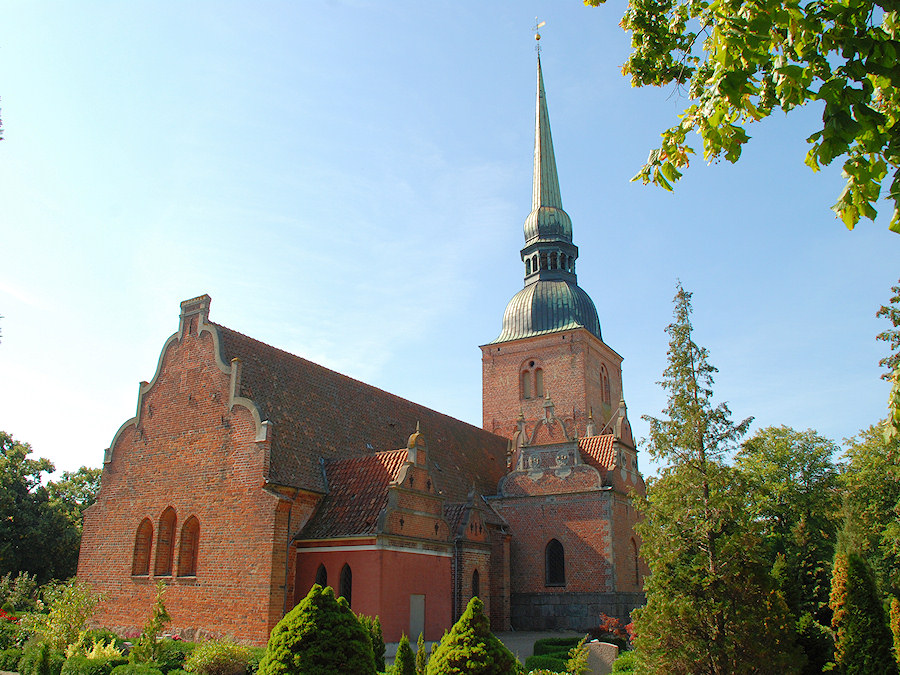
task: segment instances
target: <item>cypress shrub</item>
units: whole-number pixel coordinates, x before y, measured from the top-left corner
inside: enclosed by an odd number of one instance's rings
[[[385,654],[386,648],[383,637],[382,627],[378,616],[372,617],[360,614],[357,617],[360,623],[366,630],[369,634],[371,640],[375,662],[376,671],[381,672],[385,672]]]
[[[415,658],[410,645],[408,637],[403,634],[399,643],[393,666],[392,665],[391,675],[415,675],[416,671],[415,666]]]
[[[206,642],[196,646],[184,663],[184,670],[199,675],[243,675],[246,671],[247,664],[251,656],[249,648],[228,642]]]
[[[23,653],[21,649],[12,647],[0,651],[0,670],[18,672],[18,665]]]
[[[549,654],[545,654],[539,655],[535,654],[527,658],[525,662],[525,670],[530,672],[536,670],[547,670],[556,673],[566,673],[566,660]]]
[[[464,613],[432,653],[427,668],[427,675],[516,675],[522,672],[522,666],[511,652],[490,632],[489,621],[484,615],[482,601],[476,597],[471,599]]]
[[[357,675],[370,675],[376,672],[370,636],[359,622],[344,598],[335,599],[333,589],[315,584],[305,598],[280,621],[272,631],[266,652],[259,665],[259,675],[331,675],[335,673],[353,673]]]
[[[833,613],[832,626],[835,636],[835,660],[843,675],[869,675],[876,673],[883,675],[897,675],[897,665],[892,652],[892,638],[872,573],[863,559],[857,554],[838,553],[835,557],[830,604]]]
[[[425,675],[428,660],[428,656],[424,641],[423,633],[420,632],[417,642],[417,648],[415,658],[415,671],[416,675]]]

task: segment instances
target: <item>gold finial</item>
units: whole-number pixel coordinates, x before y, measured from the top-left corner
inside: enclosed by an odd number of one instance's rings
[[[535,16],[535,22],[533,28],[535,32],[535,36],[536,43],[535,50],[540,56],[540,44],[541,36],[539,32],[538,33],[539,29],[546,25],[546,21],[542,21],[538,22],[538,18]]]

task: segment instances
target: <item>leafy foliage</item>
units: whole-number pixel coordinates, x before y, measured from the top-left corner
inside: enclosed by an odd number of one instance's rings
[[[199,675],[241,675],[245,672],[251,653],[249,648],[229,642],[207,642],[196,646],[184,663],[184,670]]]
[[[164,639],[159,641],[158,646],[158,651],[155,662],[163,673],[168,673],[174,670],[178,670],[183,669],[185,662],[197,646],[196,643],[180,640]]]
[[[366,630],[369,634],[371,640],[375,662],[375,667],[378,672],[385,672],[385,653],[386,649],[380,620],[378,616],[372,617],[360,614],[357,617],[360,623]]]
[[[829,629],[814,620],[811,614],[807,613],[801,616],[797,623],[797,640],[806,657],[806,662],[801,671],[801,675],[818,675],[825,671],[826,666],[834,660],[834,641]]]
[[[895,5],[878,0],[819,0],[812,2],[761,0],[630,0],[621,25],[632,34],[632,53],[623,68],[634,86],[685,85],[693,102],[683,113],[680,123],[664,132],[662,145],[652,153],[636,178],[671,189],[694,152],[685,139],[692,129],[702,137],[704,159],[737,161],[749,136],[745,127],[781,109],[786,113],[810,101],[822,102],[822,128],[807,139],[811,146],[805,161],[814,172],[841,156],[847,185],[832,209],[851,230],[862,216],[874,220],[883,181],[890,176],[889,198],[895,204],[890,229],[900,233],[900,139],[896,130],[900,106],[897,64],[900,34],[900,15]],[[586,4],[597,6],[606,0],[585,0]]]
[[[588,662],[588,647],[586,646],[587,634],[568,652],[568,660],[566,663],[566,672],[572,675],[586,675],[591,672]]]
[[[873,575],[862,557],[853,553],[838,553],[836,557],[832,579],[831,605],[833,613],[832,626],[835,636],[835,660],[844,675],[867,675],[875,672],[884,675],[897,675],[897,666],[892,651],[892,639]]]
[[[404,633],[399,642],[393,666],[391,671],[392,675],[415,675],[416,671],[415,657],[410,646],[409,639]]]
[[[133,664],[156,662],[160,656],[162,648],[159,638],[160,633],[171,620],[164,603],[165,585],[162,581],[158,581],[156,587],[156,595],[149,619],[136,643],[129,654],[129,661]]]
[[[49,608],[48,614],[28,614],[22,622],[24,628],[36,634],[54,650],[64,651],[68,646],[77,643],[86,629],[87,624],[101,598],[89,586],[73,579],[65,583],[56,582],[46,585],[43,592],[43,601]]]
[[[50,502],[54,509],[66,516],[71,524],[81,534],[84,510],[95,502],[100,486],[102,468],[91,468],[83,466],[74,472],[66,471],[56,481],[52,481],[47,485]]]
[[[892,381],[892,387],[889,397],[888,409],[889,413],[885,425],[885,433],[888,441],[900,438],[900,284],[891,288],[893,295],[890,300],[890,304],[882,306],[875,315],[879,317],[886,317],[891,323],[892,327],[878,334],[875,338],[888,342],[892,352],[887,356],[879,361],[879,365],[885,367],[887,371],[881,378]]]
[[[650,418],[650,454],[666,462],[657,478],[648,482],[647,496],[636,501],[643,519],[636,528],[642,539],[642,553],[652,572],[645,582],[646,606],[635,612],[635,646],[644,670],[655,673],[756,673],[762,663],[774,672],[795,673],[798,656],[785,601],[773,588],[756,524],[746,508],[747,485],[742,474],[721,461],[749,426],[750,418],[735,425],[725,404],[714,407],[711,401],[714,367],[708,363],[708,351],[693,342],[690,295],[678,284],[673,321],[666,329],[670,337],[667,366],[661,384],[669,393],[665,419]]]
[[[127,663],[127,660],[120,656],[111,658],[86,657],[81,655],[75,655],[67,658],[61,670],[61,675],[110,675],[112,670],[115,666]]]
[[[633,651],[626,652],[621,652],[614,662],[612,669],[612,673],[630,673],[636,671],[637,659],[637,653]]]
[[[900,665],[900,599],[895,597],[891,599],[890,612],[890,626],[893,637],[894,651],[895,657]]]
[[[161,670],[149,663],[130,663],[114,667],[111,674],[112,675],[163,675]]]
[[[59,675],[66,659],[64,654],[61,650],[53,649],[46,641],[36,640],[26,645],[19,663],[18,671],[20,675]]]
[[[365,629],[360,624],[344,598],[335,599],[333,589],[315,584],[307,596],[278,623],[272,631],[265,655],[260,663],[259,675],[292,675],[299,672],[310,675],[323,675],[339,672],[353,672],[362,675],[375,672],[371,641]]]
[[[25,571],[21,571],[14,576],[10,571],[0,578],[0,606],[12,611],[34,610],[37,597],[38,585],[36,576]]]
[[[0,651],[0,671],[18,672],[19,662],[23,653],[21,649],[17,648],[7,648]]]
[[[517,674],[521,672],[522,666],[511,652],[491,633],[488,619],[484,614],[484,603],[475,596],[469,602],[465,611],[433,652],[427,667],[427,675],[498,675]]]

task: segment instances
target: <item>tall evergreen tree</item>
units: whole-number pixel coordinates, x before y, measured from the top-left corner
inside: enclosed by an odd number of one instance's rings
[[[655,673],[691,673],[717,675],[766,672],[792,673],[802,659],[794,644],[788,610],[781,596],[774,590],[758,533],[745,507],[747,487],[742,475],[723,461],[746,431],[751,419],[734,424],[727,404],[712,405],[713,366],[708,362],[708,351],[694,343],[691,319],[691,295],[678,284],[673,322],[665,329],[669,336],[668,364],[660,383],[669,395],[664,419],[646,417],[650,424],[649,452],[664,465],[658,478],[649,482],[647,497],[638,503],[643,519],[638,528],[643,540],[642,554],[652,571],[645,585],[647,605],[635,614],[636,646],[643,669]]]
[[[893,655],[892,638],[873,574],[862,557],[856,554],[839,552],[836,556],[832,580],[831,605],[833,613],[832,626],[835,636],[835,661],[844,675],[897,675],[897,665]]]

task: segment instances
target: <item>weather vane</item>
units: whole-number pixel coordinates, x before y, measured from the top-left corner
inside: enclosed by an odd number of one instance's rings
[[[536,42],[535,51],[539,56],[541,52],[540,44],[541,36],[539,32],[538,33],[539,29],[546,25],[546,21],[542,21],[538,22],[538,18],[535,16],[535,22],[533,28],[535,32],[535,37]]]

